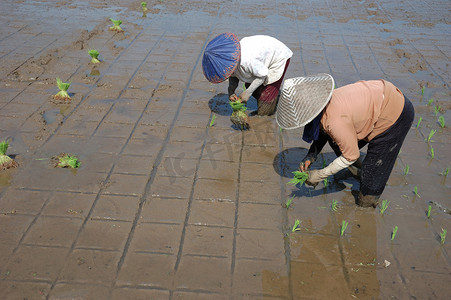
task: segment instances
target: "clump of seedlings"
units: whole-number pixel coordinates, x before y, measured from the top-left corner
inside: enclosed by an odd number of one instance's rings
[[[340,230],[340,235],[343,236],[347,227],[349,223],[347,221],[343,220],[342,223]]]
[[[307,172],[295,171],[291,173],[295,174],[294,175],[294,177],[286,184],[289,184],[293,186],[295,186],[298,184],[302,185],[308,178],[308,174]]]
[[[440,116],[438,119],[439,125],[440,123],[441,128],[444,128],[445,126],[445,120],[444,116]]]
[[[447,230],[442,228],[442,232],[440,234],[440,242],[442,246],[445,242],[447,231]]]
[[[67,91],[71,84],[70,82],[68,83],[64,83],[60,78],[56,78],[57,85],[59,90],[59,92],[55,95],[53,97],[54,100],[65,101],[63,102],[70,101],[71,99],[71,98]]]
[[[293,232],[299,231],[301,230],[299,226],[301,222],[299,221],[301,220],[297,219],[296,218],[295,223],[292,228],[292,232],[295,233]]]
[[[249,118],[246,112],[247,108],[244,103],[243,103],[239,100],[235,101],[230,101],[229,103],[233,111],[233,112],[230,118],[231,122],[242,130],[251,128],[250,127],[249,122]]]
[[[388,207],[390,201],[386,200],[383,200],[380,208],[380,214],[384,214],[386,210]]]
[[[52,160],[54,167],[65,168],[72,168],[74,169],[79,167],[80,163],[77,157],[73,155],[69,154],[63,152],[56,156],[52,157]]]
[[[4,170],[12,168],[16,168],[18,165],[16,161],[7,155],[6,154],[9,144],[7,141],[2,141],[0,144],[0,170]]]
[[[88,51],[88,54],[91,56],[92,60],[91,58],[91,63],[96,64],[100,63],[100,60],[98,58],[99,54],[98,50],[94,49],[92,49]]]
[[[124,30],[119,26],[123,23],[122,22],[121,20],[115,20],[111,18],[110,19],[113,24],[114,25],[110,27],[109,30],[119,32],[123,32]]]
[[[147,2],[141,2],[141,6],[143,14],[143,17],[145,17],[148,11],[147,4]]]
[[[398,226],[395,226],[393,229],[391,237],[392,242],[393,241],[396,235],[398,230]]]

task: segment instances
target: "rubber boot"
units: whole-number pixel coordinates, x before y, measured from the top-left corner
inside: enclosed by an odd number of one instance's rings
[[[362,207],[371,207],[375,208],[377,207],[379,203],[378,201],[380,197],[381,196],[365,195],[365,196],[360,192],[357,198],[357,204]]]

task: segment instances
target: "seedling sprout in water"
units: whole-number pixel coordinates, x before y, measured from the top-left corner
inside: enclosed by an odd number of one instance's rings
[[[302,230],[299,228],[300,222],[300,221],[301,220],[297,219],[296,218],[294,226],[292,227],[292,231],[293,233],[297,231],[298,231]]]
[[[343,220],[342,223],[340,231],[340,235],[343,236],[346,229],[349,223],[347,221]]]
[[[99,59],[98,61],[99,52],[97,50],[93,49],[92,49],[88,51],[88,54],[91,56],[92,60],[91,58],[91,63],[96,64],[100,63]]]
[[[442,232],[440,234],[440,240],[442,246],[445,242],[447,231],[447,230],[442,228]]]
[[[121,20],[115,20],[111,18],[110,19],[113,24],[114,25],[110,27],[109,30],[119,32],[123,32],[124,30],[119,26],[123,23],[122,22]]]
[[[417,127],[418,129],[422,120],[422,117],[420,117],[417,123],[416,129]]]
[[[427,214],[427,218],[430,218],[431,214],[432,206],[432,204],[430,204],[428,205]]]
[[[430,151],[431,159],[434,159],[434,148],[432,147],[431,146]]]
[[[11,168],[16,168],[18,165],[16,161],[8,156],[6,153],[9,146],[9,143],[6,141],[2,141],[0,144],[0,170],[5,170]]]
[[[416,185],[414,188],[414,194],[420,198],[422,197],[418,194],[418,189]]]
[[[437,131],[432,129],[429,134],[427,140],[427,142],[430,142],[431,139],[436,132]]]
[[[285,204],[285,208],[288,208],[286,209],[290,208],[290,207],[295,196],[294,194],[292,197],[287,199]]]
[[[428,102],[427,104],[428,106],[432,104],[434,100],[432,97]]]
[[[52,161],[54,162],[54,166],[56,167],[63,168],[77,168],[81,165],[77,157],[73,155],[65,153],[62,153],[57,156],[52,157]]]
[[[59,89],[59,91],[55,96],[54,94],[53,99],[65,101],[71,100],[71,98],[68,93],[67,91],[70,86],[71,82],[67,83],[62,82],[60,78],[56,78],[57,85]]]
[[[325,178],[323,181],[324,187],[327,187],[329,183],[329,178]]]
[[[209,127],[212,127],[213,126],[216,119],[216,115],[214,113],[211,120],[211,121],[209,125]]]
[[[389,201],[387,200],[383,200],[381,206],[380,210],[380,214],[384,214],[384,213],[388,207]]]
[[[434,115],[437,116],[441,109],[441,106],[437,106],[437,104],[434,108]]]
[[[289,184],[293,186],[295,186],[298,184],[302,185],[308,178],[308,173],[299,171],[296,171],[292,172],[294,175],[293,179],[292,179],[286,184]]]
[[[442,174],[446,177],[447,177],[450,169],[449,165],[443,172]]]
[[[409,165],[406,165],[404,171],[404,175],[408,175],[410,169]]]
[[[445,126],[445,120],[444,116],[440,116],[438,119],[439,125],[440,123],[441,128],[444,128]]]
[[[334,199],[332,201],[331,208],[333,212],[334,210],[334,212],[338,210],[338,201]]]
[[[395,237],[398,230],[398,226],[395,226],[393,229],[391,237],[392,242],[393,241]]]

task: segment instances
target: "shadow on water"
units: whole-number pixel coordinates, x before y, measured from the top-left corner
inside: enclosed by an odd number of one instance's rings
[[[231,106],[230,108],[229,102],[228,95],[223,93],[219,93],[209,100],[208,104],[212,112],[213,112],[219,115],[226,116],[230,116],[233,112]],[[246,105],[248,114],[249,113],[257,110],[257,102],[255,98],[251,97],[247,103]]]
[[[330,176],[327,186],[323,183],[319,183],[315,188],[304,185],[297,185],[297,190],[293,190],[291,195],[298,197],[304,196],[309,197],[313,197],[324,194],[335,193],[349,188],[354,193],[359,187],[359,181],[355,178],[352,175],[348,170],[343,170],[332,176]],[[293,172],[298,170],[299,164],[308,152],[308,149],[300,147],[293,147],[280,152],[274,157],[273,166],[274,170],[281,176],[287,178],[293,178]],[[318,155],[318,160],[311,165],[310,169],[319,169],[323,167],[323,163],[327,165],[335,159],[336,155],[332,152],[322,154]]]

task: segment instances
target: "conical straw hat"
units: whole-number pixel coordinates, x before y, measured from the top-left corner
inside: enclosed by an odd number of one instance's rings
[[[209,42],[205,49],[202,61],[202,66],[204,75],[207,79],[209,81],[213,83],[219,83],[224,81],[230,77],[236,68],[240,59],[241,47],[237,36],[232,33],[222,33]]]
[[[331,75],[327,74],[319,74],[311,76],[292,78],[284,80],[282,92],[279,99],[276,114],[276,120],[279,126],[284,129],[295,129],[303,126],[307,124],[311,121],[322,111],[329,101],[332,95],[334,88],[334,81]]]

